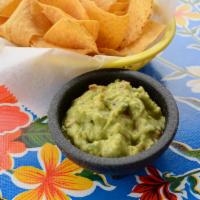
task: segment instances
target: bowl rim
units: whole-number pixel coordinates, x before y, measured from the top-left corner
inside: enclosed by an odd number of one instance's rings
[[[151,47],[144,51],[140,53],[128,56],[123,57],[119,57],[117,60],[108,62],[103,65],[104,68],[115,68],[123,66],[128,66],[142,62],[143,62],[154,57],[155,56],[163,50],[170,44],[174,37],[176,32],[176,21],[174,16],[173,18],[168,25],[164,34],[160,41]],[[138,69],[142,67],[142,64],[139,68],[138,66],[137,69]]]
[[[120,167],[129,165],[135,163],[135,164],[143,162],[163,150],[163,148],[167,148],[173,139],[176,133],[178,127],[179,119],[179,115],[177,105],[171,93],[160,83],[149,76],[140,72],[138,72],[126,69],[99,69],[101,70],[96,70],[88,72],[69,81],[61,88],[53,98],[50,105],[48,113],[48,124],[50,132],[53,138],[56,143],[67,155],[70,158],[76,162],[87,163],[87,165],[94,165],[100,167],[106,168],[115,166]],[[149,84],[158,92],[164,97],[167,106],[168,116],[168,121],[162,136],[153,146],[146,150],[133,156],[128,156],[124,157],[114,158],[99,157],[85,152],[81,150],[72,144],[63,134],[60,127],[58,119],[58,106],[61,101],[64,97],[66,92],[72,85],[77,84],[77,78],[79,83],[85,79],[89,78],[96,73],[104,73],[105,71],[111,73],[111,72],[129,73],[134,77],[138,76],[140,80]]]

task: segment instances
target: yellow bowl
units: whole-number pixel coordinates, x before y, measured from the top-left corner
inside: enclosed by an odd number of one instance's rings
[[[176,25],[175,18],[168,26],[165,33],[164,34],[160,41],[150,48],[138,54],[133,55],[124,57],[120,57],[118,60],[111,62],[107,63],[102,67],[105,68],[126,68],[134,70],[138,70],[153,59],[156,55],[165,49],[170,43],[174,37],[175,35],[176,29]]]

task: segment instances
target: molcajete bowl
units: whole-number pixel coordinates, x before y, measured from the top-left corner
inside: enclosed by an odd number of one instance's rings
[[[57,94],[56,94],[51,103],[48,114],[49,122],[49,129],[52,136],[56,143],[67,156],[70,159],[84,168],[87,168],[96,172],[119,176],[133,173],[137,170],[142,168],[149,164],[161,155],[168,147],[175,136],[178,125],[179,117],[176,103],[173,97],[169,91],[157,81],[146,75],[139,72],[135,72],[130,70],[118,69],[104,69],[87,73],[73,79],[65,84]],[[86,91],[87,91],[90,84],[107,85],[110,83],[115,81],[116,79],[129,81],[134,87],[143,86],[150,96],[161,108],[163,114],[166,118],[166,122],[164,131],[160,139],[150,148],[136,155],[118,158],[105,158],[92,155],[84,152],[72,144],[63,134],[61,128],[63,119],[67,110],[70,108],[73,100],[80,96]]]

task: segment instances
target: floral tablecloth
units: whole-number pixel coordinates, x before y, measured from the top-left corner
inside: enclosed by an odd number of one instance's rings
[[[105,199],[130,199],[153,200],[200,199],[200,0],[180,0],[176,11],[177,33],[175,38],[170,47],[144,68],[140,71],[150,75],[165,85],[173,94],[178,104],[180,115],[180,125],[175,139],[169,149],[159,159],[136,174],[119,179],[115,179],[101,174],[97,174],[86,169],[82,169],[66,158],[54,143],[48,131],[47,123],[48,117],[38,118],[36,113],[20,103],[6,85],[0,85],[0,195],[0,199],[15,200],[56,200],[83,199],[87,200],[94,199],[98,200]]]

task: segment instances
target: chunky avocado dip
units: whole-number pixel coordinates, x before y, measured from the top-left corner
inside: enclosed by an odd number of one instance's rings
[[[66,137],[70,139],[75,146],[84,151],[91,154],[102,157],[120,157],[134,155],[151,147],[160,137],[165,125],[165,119],[161,112],[160,107],[153,101],[151,99],[146,91],[142,87],[136,88],[132,87],[130,83],[126,81],[117,81],[106,86],[90,85],[88,90],[81,96],[75,100],[69,110],[68,110],[64,119],[62,129]]]

